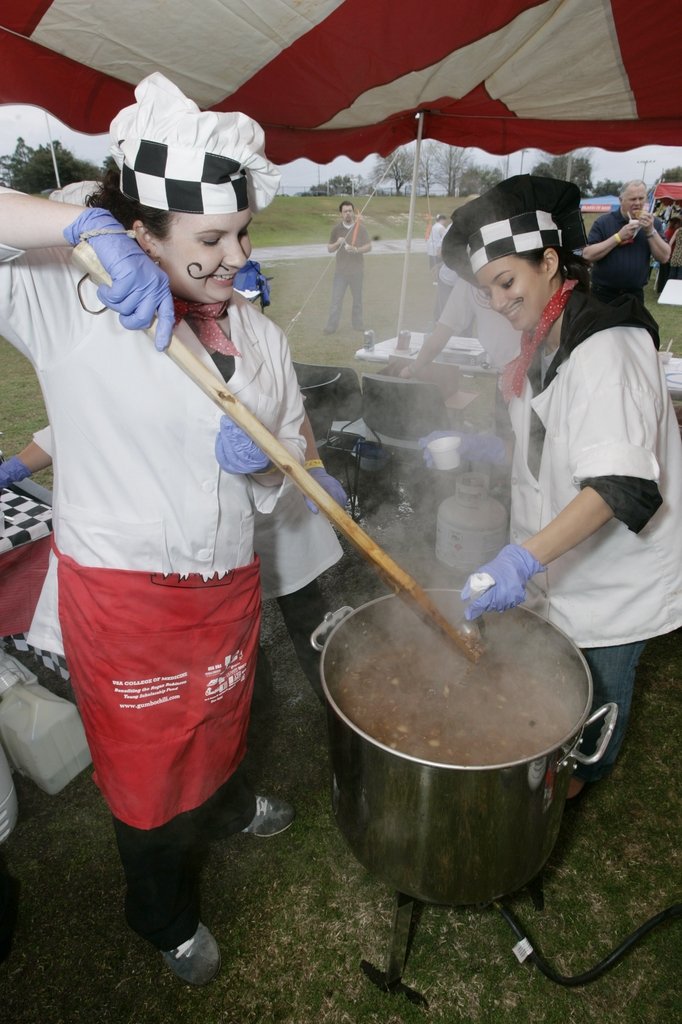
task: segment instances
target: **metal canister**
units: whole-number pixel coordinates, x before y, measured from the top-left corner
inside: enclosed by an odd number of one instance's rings
[[[396,348],[396,350],[404,351],[409,349],[411,340],[411,332],[408,330],[401,330],[398,337]]]
[[[372,330],[366,330],[363,335],[364,341],[364,346],[365,350],[370,351],[374,351],[375,341],[375,332]]]

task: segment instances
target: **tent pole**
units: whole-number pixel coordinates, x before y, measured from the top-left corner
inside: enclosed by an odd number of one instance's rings
[[[420,111],[417,117],[418,125],[415,154],[414,158],[406,242],[406,249],[403,269],[396,334],[397,339],[402,328],[409,262],[413,232],[417,185],[424,116],[424,112]]]
[[[49,119],[47,111],[44,110],[49,144],[53,166],[56,182],[57,189],[61,189],[61,184],[56,156],[52,138],[51,136],[50,129]]]

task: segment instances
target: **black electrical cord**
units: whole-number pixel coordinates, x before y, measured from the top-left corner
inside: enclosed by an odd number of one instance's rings
[[[494,901],[493,904],[510,926],[518,939],[528,943],[530,951],[525,958],[534,963],[543,974],[555,983],[568,987],[577,987],[591,983],[615,965],[631,947],[655,927],[667,920],[682,916],[682,903],[674,904],[652,917],[638,928],[604,959],[588,971],[572,976],[561,975],[548,965],[532,946],[522,927],[512,913],[500,901]]]

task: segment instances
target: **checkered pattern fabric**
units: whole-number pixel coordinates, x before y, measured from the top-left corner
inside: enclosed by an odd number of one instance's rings
[[[70,676],[65,659],[62,655],[40,649],[28,643],[24,634],[14,634],[2,639],[7,643],[11,643],[17,651],[33,653],[45,667],[59,675],[63,680],[69,680]]]
[[[121,170],[121,191],[130,198],[152,208],[178,212],[208,214],[234,212],[246,209],[249,205],[245,169],[235,160],[224,156],[181,147],[171,147],[166,144],[142,139],[126,147],[126,158]]]
[[[4,517],[4,531],[0,532],[0,554],[50,535],[52,531],[52,508],[15,492],[11,489],[0,490],[0,511]],[[17,651],[33,653],[43,665],[66,680],[70,678],[65,659],[62,655],[37,648],[28,643],[23,633],[16,633],[0,639],[0,645],[12,643]]]
[[[468,245],[468,251],[472,270],[474,274],[488,263],[503,256],[542,249],[548,246],[560,246],[562,242],[562,233],[548,212],[541,210],[534,210],[485,225],[471,236]]]
[[[51,533],[52,509],[10,489],[0,491],[0,511],[4,520],[4,530],[0,531],[0,553],[49,535]]]

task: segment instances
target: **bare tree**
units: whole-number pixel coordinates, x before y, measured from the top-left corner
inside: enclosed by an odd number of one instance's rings
[[[401,194],[405,185],[411,181],[413,168],[413,156],[411,147],[401,146],[386,158],[379,158],[376,162],[372,174],[372,181],[377,189],[385,188],[388,183],[392,183],[397,194]]]
[[[418,178],[419,184],[426,195],[430,195],[434,185],[438,183],[437,178],[437,173],[438,151],[441,147],[441,144],[433,140],[427,140],[421,145],[420,156],[420,161],[418,173]]]
[[[434,166],[433,175],[434,182],[440,185],[448,195],[455,196],[459,194],[461,178],[471,165],[471,159],[466,148],[450,146],[439,143],[434,143],[435,148],[433,162]]]

